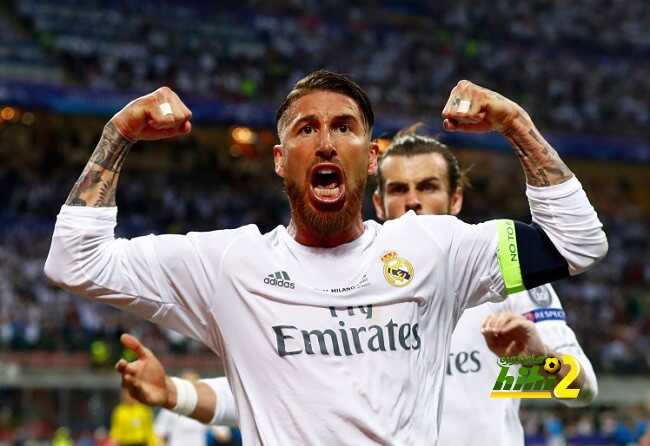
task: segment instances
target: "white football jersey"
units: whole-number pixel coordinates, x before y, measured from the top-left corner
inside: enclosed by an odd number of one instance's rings
[[[168,410],[161,409],[156,416],[154,423],[154,430],[157,436],[166,439],[165,446],[183,446],[194,445],[199,446],[207,444],[207,439],[208,427],[205,425],[193,419],[179,415]]]
[[[417,216],[412,212],[382,225],[368,220],[359,239],[334,248],[312,248],[297,243],[282,226],[263,236],[255,226],[202,233],[140,237],[129,240],[113,238],[116,208],[64,207],[58,217],[50,253],[49,277],[64,277],[67,288],[98,301],[114,305],[156,323],[202,341],[221,357],[238,406],[243,439],[246,445],[419,445],[436,444],[443,388],[452,331],[464,308],[500,298],[506,293],[497,258],[497,220],[471,226],[451,216]]]
[[[488,302],[479,306],[465,310],[452,335],[451,350],[448,357],[439,444],[469,446],[488,443],[509,446],[524,445],[524,433],[519,417],[520,399],[490,399],[489,395],[498,375],[497,357],[489,350],[479,329],[486,317],[492,314],[508,311],[523,315],[537,324],[537,328],[544,343],[557,353],[571,354],[580,361],[586,380],[582,391],[597,392],[597,381],[590,362],[582,350],[571,328],[566,324],[564,310],[551,285],[545,285],[534,289],[514,294],[506,301],[497,303]],[[232,424],[237,418],[236,407],[232,401],[232,394],[224,377],[203,381],[210,384],[218,395],[218,409],[212,424]]]
[[[443,410],[439,444],[465,446],[488,444],[504,446],[524,446],[524,433],[519,417],[520,399],[491,399],[490,395],[500,371],[496,356],[488,347],[480,331],[482,323],[489,315],[508,311],[523,315],[535,323],[542,340],[553,352],[574,355],[579,360],[586,379],[584,388],[588,393],[597,391],[596,379],[590,362],[582,350],[573,331],[566,323],[564,310],[552,286],[547,284],[530,290],[512,294],[505,302],[489,303],[465,310],[454,331],[447,363]]]

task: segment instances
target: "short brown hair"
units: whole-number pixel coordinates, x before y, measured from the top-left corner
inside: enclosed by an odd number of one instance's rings
[[[276,127],[279,134],[280,132],[280,124],[287,110],[294,101],[307,94],[319,90],[335,92],[349,97],[355,101],[360,110],[369,134],[371,134],[374,123],[374,113],[369,98],[363,89],[351,79],[342,74],[336,73],[321,69],[313,72],[298,81],[277,110],[276,117]]]
[[[417,123],[399,131],[378,160],[376,177],[378,193],[383,194],[385,180],[382,175],[381,171],[381,167],[385,159],[391,156],[413,156],[421,154],[437,153],[441,155],[446,163],[449,189],[449,193],[452,194],[459,189],[462,189],[469,186],[467,171],[462,170],[457,158],[446,145],[442,143],[434,137],[418,134],[417,131],[423,124]]]

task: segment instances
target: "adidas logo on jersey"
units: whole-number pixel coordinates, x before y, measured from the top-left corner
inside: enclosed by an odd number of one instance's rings
[[[295,283],[291,281],[289,276],[286,271],[280,271],[267,275],[264,279],[265,284],[271,285],[283,288],[294,289],[295,287]]]

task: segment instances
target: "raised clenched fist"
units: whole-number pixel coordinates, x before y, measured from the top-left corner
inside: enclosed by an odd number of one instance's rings
[[[112,123],[123,136],[133,142],[141,140],[155,140],[168,138],[189,133],[191,129],[190,121],[192,113],[172,90],[167,87],[161,87],[155,91],[130,102],[111,119]]]
[[[469,132],[475,132],[480,133],[494,131],[505,132],[516,117],[530,118],[524,109],[514,102],[495,92],[477,85],[467,80],[461,80],[452,90],[442,113],[444,129],[448,131]]]

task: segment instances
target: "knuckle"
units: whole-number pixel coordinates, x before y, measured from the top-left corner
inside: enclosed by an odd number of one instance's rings
[[[148,111],[154,110],[158,102],[156,93],[151,93],[153,94],[148,95],[143,98],[144,99],[141,104],[142,108]]]
[[[141,98],[142,100],[145,104],[150,105],[155,104],[158,96],[159,96],[159,90],[156,90],[146,95]]]

